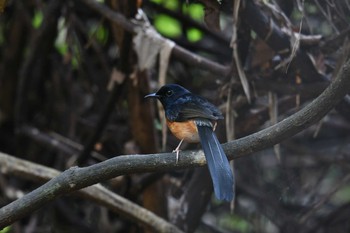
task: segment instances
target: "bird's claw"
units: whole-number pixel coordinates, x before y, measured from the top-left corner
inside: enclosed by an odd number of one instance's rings
[[[176,165],[178,163],[179,159],[179,154],[181,150],[177,148],[171,152],[175,153],[176,151]]]

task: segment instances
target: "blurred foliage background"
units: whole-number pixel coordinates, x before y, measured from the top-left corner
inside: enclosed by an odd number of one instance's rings
[[[60,1],[46,0],[12,1],[1,1],[0,26],[0,151],[17,157],[60,170],[65,170],[73,165],[86,166],[118,155],[172,151],[179,142],[172,136],[162,134],[162,126],[155,102],[143,100],[143,96],[158,89],[164,83],[178,83],[216,104],[225,115],[216,132],[221,142],[243,137],[275,123],[296,112],[319,95],[336,75],[349,51],[350,1],[299,1],[289,0],[263,1],[243,0],[239,1],[213,0],[186,1],[182,0],[107,0],[103,1],[83,0],[68,0]],[[212,195],[211,181],[206,168],[147,174],[125,175],[103,183],[109,189],[150,210],[186,232],[349,232],[350,228],[348,218],[350,211],[349,161],[350,157],[350,101],[348,96],[319,123],[274,147],[234,161],[237,195],[233,204],[218,202]],[[117,214],[105,208],[75,196],[65,196],[0,232],[152,232],[121,213]],[[138,27],[144,30],[153,26],[159,34],[175,43],[168,63],[166,79],[159,77],[159,70],[165,66],[158,61],[165,58],[157,53],[165,49],[158,44],[147,47],[143,55],[151,61],[153,52],[155,63],[142,71],[138,66],[137,46],[132,42]],[[29,181],[24,177],[3,174],[0,178],[0,205],[3,206],[37,187],[40,183]],[[113,21],[106,10],[97,7],[102,4],[119,16]],[[137,13],[147,17],[149,23],[134,18]],[[198,145],[186,144],[183,149],[200,149]],[[243,89],[245,79],[249,91]],[[158,36],[154,31],[151,38]],[[144,36],[141,45],[146,43]]]

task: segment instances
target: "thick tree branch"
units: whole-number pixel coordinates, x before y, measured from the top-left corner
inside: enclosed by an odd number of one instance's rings
[[[95,202],[113,211],[122,216],[123,216],[136,221],[134,222],[140,223],[154,231],[159,232],[182,232],[173,225],[161,218],[157,216],[152,212],[137,205],[127,199],[112,192],[107,189],[100,184],[96,184],[89,187],[76,191],[78,195]],[[14,157],[0,152],[0,169],[2,173],[13,176],[19,177],[23,179],[32,180],[39,182],[46,182],[54,177],[59,176],[61,172],[57,170],[41,165],[36,164],[25,160],[19,159]],[[20,214],[20,210],[13,215]]]
[[[120,175],[133,173],[163,171],[173,169],[185,168],[201,166],[205,164],[205,159],[202,151],[188,151],[181,153],[181,160],[176,164],[174,153],[119,156],[91,166],[82,168],[74,167],[67,170],[40,187],[17,200],[0,209],[0,227],[6,226],[37,209],[56,198],[60,196]],[[323,93],[303,109],[275,125],[246,137],[224,144],[224,149],[230,159],[237,158],[263,149],[274,145],[292,136],[320,120],[350,91],[350,61],[348,59],[338,76]]]
[[[268,128],[243,138],[233,141],[235,142],[226,143],[224,148],[228,155],[236,155],[235,158],[258,151],[265,148],[272,146],[300,132],[320,120],[345,97],[350,90],[350,60],[348,59],[343,66],[341,71],[333,82],[328,87],[325,91],[308,105],[296,113],[280,122]]]

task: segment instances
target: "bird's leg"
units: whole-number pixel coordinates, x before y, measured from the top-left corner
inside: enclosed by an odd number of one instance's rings
[[[172,151],[175,152],[176,152],[176,165],[178,163],[179,157],[179,153],[181,150],[180,149],[181,145],[184,140],[183,138],[178,145],[175,149],[175,150]]]

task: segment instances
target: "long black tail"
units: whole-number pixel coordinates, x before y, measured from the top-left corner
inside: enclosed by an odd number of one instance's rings
[[[228,160],[212,128],[210,123],[205,122],[199,121],[201,122],[196,122],[199,135],[201,143],[207,162],[213,183],[214,191],[217,199],[222,200],[231,201],[235,195],[234,186],[235,182],[233,174]]]

